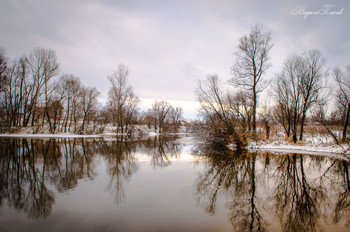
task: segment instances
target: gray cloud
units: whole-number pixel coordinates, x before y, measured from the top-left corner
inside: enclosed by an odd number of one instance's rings
[[[193,101],[197,79],[203,78],[210,73],[217,73],[224,79],[230,79],[230,69],[235,60],[233,54],[238,42],[238,38],[244,34],[249,33],[250,27],[256,23],[262,24],[271,31],[274,45],[270,56],[273,66],[267,74],[270,78],[280,69],[284,58],[292,52],[300,53],[312,48],[320,49],[328,59],[328,65],[333,66],[338,65],[342,66],[349,63],[350,41],[350,32],[348,28],[350,4],[347,0],[316,1],[312,0],[269,1],[250,0],[216,1],[212,0],[172,1],[54,1],[26,1],[15,0],[0,2],[0,46],[4,47],[12,59],[28,53],[35,47],[49,47],[57,52],[63,72],[70,72],[79,76],[86,85],[96,86],[106,99],[109,84],[105,77],[114,71],[118,63],[122,62],[129,66],[131,83],[141,98],[165,99],[183,101]],[[304,19],[298,15],[292,15],[291,11],[301,4],[311,10],[319,10],[324,4],[333,4],[335,9],[344,8],[343,14],[338,16],[315,15]]]

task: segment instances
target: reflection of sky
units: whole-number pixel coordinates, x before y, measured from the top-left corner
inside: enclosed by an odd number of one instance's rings
[[[313,203],[323,211],[317,222],[327,231],[342,231],[343,223],[348,218],[343,217],[338,225],[332,225],[333,210],[340,194],[347,192],[343,180],[345,173],[336,168],[345,165],[349,169],[349,164],[344,160],[327,157],[295,154],[283,155],[274,155],[270,153],[256,154],[232,154],[228,157],[203,157],[203,162],[190,153],[196,143],[193,138],[183,137],[169,143],[179,144],[182,148],[177,156],[165,153],[172,163],[155,168],[152,158],[154,150],[150,148],[136,153],[131,152],[124,156],[119,153],[97,154],[85,154],[91,159],[91,163],[83,165],[83,169],[88,166],[92,168],[93,177],[80,176],[78,172],[68,172],[67,175],[76,175],[78,183],[68,190],[57,193],[55,179],[51,179],[57,171],[56,164],[60,170],[64,170],[68,162],[68,168],[73,160],[62,157],[62,162],[48,164],[44,174],[39,172],[41,176],[47,176],[45,185],[54,192],[55,202],[47,218],[29,219],[25,213],[10,208],[5,197],[0,209],[0,231],[6,231],[11,228],[15,231],[160,231],[232,231],[232,227],[242,221],[233,220],[232,225],[229,220],[231,213],[236,211],[249,212],[252,194],[252,186],[254,185],[254,203],[263,220],[268,222],[268,231],[281,231],[284,222],[280,222],[278,216],[288,214],[288,212],[276,212],[277,195],[288,200],[287,205],[291,199],[301,199],[304,194],[309,194]],[[212,215],[205,211],[210,201],[210,197],[217,192],[216,212]],[[40,154],[33,162],[38,170],[43,166]],[[293,192],[293,181],[297,181],[297,191]],[[321,191],[323,194],[315,194],[311,191]],[[119,195],[114,189],[119,186]],[[278,184],[282,187],[277,191]],[[320,180],[323,173],[325,178]],[[293,198],[290,194],[297,194]],[[111,176],[112,173],[120,175]]]
[[[210,232],[221,228],[225,231],[231,231],[231,226],[226,217],[227,212],[224,208],[215,216],[211,216],[205,213],[201,207],[196,207],[196,203],[193,197],[194,185],[197,175],[203,168],[188,162],[173,162],[165,168],[154,169],[150,162],[136,162],[140,169],[132,175],[129,181],[120,176],[125,196],[117,205],[114,194],[107,187],[111,178],[108,170],[109,164],[101,157],[94,160],[96,164],[95,169],[97,175],[92,181],[86,180],[80,180],[77,187],[60,194],[56,193],[55,205],[53,207],[52,213],[48,218],[35,221],[28,220],[25,215],[4,207],[0,208],[0,214],[5,216],[0,219],[0,229],[2,222],[6,220],[8,225],[14,225],[18,230],[22,229],[40,231],[144,231],[199,231]],[[138,159],[148,155],[137,153]],[[186,157],[190,154],[181,154],[181,157]]]
[[[166,152],[165,154],[168,160],[172,162],[175,161],[184,162],[188,162],[197,161],[201,160],[201,158],[193,155],[191,149],[194,147],[190,146],[186,146],[185,145],[179,154],[172,155],[171,153]],[[152,156],[153,155],[142,152],[137,152],[133,153],[133,156],[137,162],[151,162],[152,160]]]
[[[320,49],[326,56],[330,66],[338,65],[343,66],[348,63],[348,55],[350,51],[348,23],[350,6],[347,0],[328,1],[330,0],[299,0],[277,1],[242,0],[222,1],[207,0],[203,1],[194,0],[164,1],[155,0],[149,1],[107,1],[47,1],[39,0],[35,1],[0,1],[0,44],[6,49],[8,57],[15,58],[28,53],[35,47],[48,47],[56,50],[61,66],[61,72],[77,74],[87,86],[96,86],[102,93],[102,98],[106,100],[109,83],[106,77],[114,71],[118,63],[123,62],[130,68],[130,82],[141,99],[152,99],[194,102],[194,91],[198,80],[210,73],[217,73],[225,80],[231,77],[230,69],[234,62],[233,52],[237,46],[238,38],[249,32],[249,28],[256,23],[264,24],[272,33],[273,48],[271,52],[271,61],[273,66],[265,77],[270,78],[280,69],[284,58],[289,54],[295,52],[300,53],[312,48]],[[344,7],[344,14],[337,16],[310,16],[304,20],[300,15],[292,15],[291,11],[300,5],[307,6],[307,10],[320,10],[324,4],[334,4],[335,11]],[[185,117],[195,117],[195,108],[185,110]]]

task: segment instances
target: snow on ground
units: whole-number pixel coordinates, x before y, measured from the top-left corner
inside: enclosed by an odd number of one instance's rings
[[[253,142],[249,144],[248,149],[253,150],[264,150],[280,152],[289,153],[306,153],[310,154],[312,153],[335,154],[350,154],[349,148],[350,149],[349,145],[345,144],[338,145],[334,144],[333,145],[329,144],[330,145],[322,144],[293,144],[286,142],[273,142],[264,144],[260,143],[255,143]]]
[[[297,153],[317,155],[328,156],[338,155],[346,156],[350,155],[350,144],[343,144],[337,145],[331,136],[324,134],[315,133],[311,134],[309,133],[305,133],[304,138],[302,142],[298,141],[295,145],[293,142],[289,142],[285,140],[284,136],[279,136],[267,141],[250,142],[248,146],[248,150],[263,150],[272,152],[277,153]]]
[[[286,141],[284,135],[283,131],[278,131],[270,140],[254,142],[250,142],[248,146],[248,150],[255,150],[270,151],[276,153],[295,153],[327,155],[345,155],[350,156],[350,144],[344,144],[336,145],[332,137],[327,134],[313,133],[305,133],[303,141],[296,144]],[[84,135],[65,133],[50,134],[46,131],[35,134],[33,132],[33,128],[22,128],[17,134],[0,134],[0,137],[35,138],[92,138],[114,136],[122,135],[123,134],[114,133],[114,128],[110,127],[101,134]],[[161,134],[157,131],[155,131],[153,127],[149,128],[147,125],[137,125],[132,127],[135,138],[143,136],[157,136]],[[186,134],[186,127],[181,127],[178,133],[169,133],[172,134]],[[235,146],[229,146],[232,150]]]
[[[153,132],[149,132],[149,136],[158,136],[159,134],[160,133]]]
[[[59,134],[29,134],[19,133],[17,134],[0,134],[0,137],[6,137],[25,138],[89,138],[100,137],[103,136],[98,134],[94,135],[87,135],[69,134],[65,133]]]
[[[127,135],[127,133],[121,134],[123,133],[115,133],[112,131],[116,131],[116,127],[112,127],[111,125],[107,125],[103,133],[97,134],[87,134],[85,135],[69,133],[58,133],[52,134],[48,132],[48,128],[45,128],[35,133],[35,128],[29,127],[21,128],[18,133],[10,133],[0,134],[0,137],[14,137],[21,138],[19,137],[26,138],[94,138],[99,137],[112,136]],[[132,132],[134,137],[149,136],[158,136],[161,134],[157,131],[155,132],[153,127],[150,128],[146,125],[135,125],[130,128]],[[168,134],[185,134],[186,128],[183,126],[181,126],[178,133],[165,133]]]

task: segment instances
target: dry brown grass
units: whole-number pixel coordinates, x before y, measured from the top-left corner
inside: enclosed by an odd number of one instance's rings
[[[279,124],[275,124],[271,125],[270,133],[270,137],[268,140],[265,132],[265,128],[261,125],[260,124],[257,131],[257,135],[260,140],[267,141],[286,141],[292,143],[292,136],[288,137],[286,135],[284,128]],[[315,138],[322,137],[329,138],[330,141],[333,141],[333,139],[326,129],[321,125],[314,124],[304,125],[304,132],[303,141],[305,141],[307,137],[308,138]],[[341,137],[341,134],[342,130],[341,126],[332,125],[334,126],[329,126],[329,127],[335,134],[338,138],[340,141]],[[300,127],[298,127],[298,137],[299,139],[300,131]],[[348,133],[350,134],[350,129]],[[304,143],[306,142],[301,142]]]

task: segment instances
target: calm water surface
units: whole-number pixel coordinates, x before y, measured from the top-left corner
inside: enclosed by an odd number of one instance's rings
[[[224,151],[220,152],[202,149],[195,138],[187,137],[154,137],[138,141],[132,141],[125,138],[71,139],[10,139],[0,138],[0,231],[244,231],[350,231],[350,181],[349,177],[350,165],[348,160],[313,155],[258,153]]]

